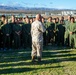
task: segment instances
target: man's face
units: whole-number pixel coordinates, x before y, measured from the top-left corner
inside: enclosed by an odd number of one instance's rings
[[[52,20],[52,18],[49,18],[48,21],[51,22]]]
[[[60,24],[63,24],[63,21],[60,21]]]
[[[25,22],[25,18],[23,18],[23,22]]]
[[[71,22],[74,22],[74,20],[75,19],[71,18]]]
[[[42,22],[44,22],[44,18],[42,18]]]
[[[39,21],[42,21],[42,17],[40,15],[39,17]]]
[[[33,18],[33,20],[34,22],[36,18]]]
[[[59,19],[56,19],[56,22],[59,22]]]
[[[15,18],[16,17],[12,16],[12,22],[15,22]]]
[[[6,20],[5,18],[5,23],[3,24],[7,24],[8,22],[7,18]]]
[[[68,20],[70,21],[71,17],[72,16],[68,16]]]
[[[56,19],[54,19],[53,22],[56,23]]]
[[[64,20],[64,17],[61,17],[61,20]]]
[[[2,17],[1,20],[4,21],[5,21],[5,17]]]
[[[29,18],[26,18],[26,23],[29,23]]]

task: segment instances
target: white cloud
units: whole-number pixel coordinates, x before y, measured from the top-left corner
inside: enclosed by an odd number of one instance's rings
[[[2,6],[6,6],[6,4],[2,4],[4,3],[0,4]]]

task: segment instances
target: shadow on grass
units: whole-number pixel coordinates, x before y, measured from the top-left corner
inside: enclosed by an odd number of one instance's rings
[[[7,52],[2,52],[0,53],[0,58],[1,60],[0,60],[0,63],[4,63],[5,62],[5,63],[8,63],[8,62],[18,62],[18,61],[25,61],[31,59],[31,50],[19,50],[19,51],[18,50],[15,50],[15,51],[7,51]],[[50,46],[46,48],[48,48],[47,50],[44,50],[42,55],[43,55],[43,58],[68,57],[70,58],[70,56],[76,56],[76,54],[70,54],[71,51],[70,50],[65,50],[65,49],[63,49],[61,47],[50,47]],[[70,62],[72,59],[71,60],[69,59]],[[76,61],[76,60],[73,60],[73,61]],[[66,54],[67,52],[68,54]],[[49,50],[48,49],[49,49]],[[65,58],[66,59],[66,58]]]
[[[43,61],[41,64],[44,64],[42,63],[46,64],[50,64],[63,62],[67,61],[65,62],[70,61],[76,61],[76,57],[71,57],[73,58],[68,58],[56,59],[44,60]]]
[[[20,68],[15,68],[3,69],[1,70],[0,68],[0,74],[6,74],[17,73],[21,73],[25,72],[34,71],[41,69],[41,70],[44,69],[56,68],[65,67],[63,66],[50,66],[52,67],[48,67],[36,68],[26,68],[28,67]]]
[[[48,57],[48,58],[53,58],[53,57],[69,57],[70,58],[70,56],[76,56],[76,54],[71,54],[66,52],[66,53],[61,53],[59,52],[58,54],[57,52],[43,52],[43,58],[47,58]],[[67,53],[67,54],[66,54]]]
[[[70,49],[70,47],[66,47],[60,46],[54,46],[48,45],[50,46],[45,46],[44,49],[47,50],[61,50]]]
[[[19,73],[31,71],[40,69],[44,69],[55,68],[64,67],[62,66],[55,66],[40,68],[28,68],[27,65],[30,65],[28,66],[32,65],[36,65],[49,64],[57,63],[67,61],[76,61],[76,54],[74,53],[75,54],[71,53],[70,55],[70,52],[72,51],[61,48],[55,47],[57,48],[52,47],[48,47],[48,49],[44,50],[43,53],[43,58],[42,62],[34,64],[30,62],[26,62],[26,61],[31,59],[31,50],[24,50],[14,51],[0,52],[0,67],[2,67],[2,69],[0,69],[0,74],[6,74],[15,73]],[[23,66],[20,68],[6,68],[9,67],[18,67],[19,66]],[[1,64],[4,63],[6,64]],[[62,57],[64,58],[61,58]]]
[[[29,65],[30,66],[37,65],[50,64],[62,62],[67,61],[76,61],[76,57],[68,57],[67,59],[67,56],[72,56],[73,54],[68,55],[70,54],[64,56],[63,54],[62,57],[65,57],[63,58],[59,58],[60,56],[58,58],[55,54],[55,56],[51,56],[46,59],[47,56],[46,56],[42,58],[46,60],[42,60],[42,62],[38,63],[33,63],[29,61],[30,62],[22,61],[24,60],[17,62],[19,61],[14,61],[9,63],[9,62],[5,64],[0,64],[0,67],[8,67],[12,66],[10,67],[17,66],[25,66]],[[55,57],[54,59],[52,58]],[[50,58],[52,59],[47,59]],[[74,55],[75,55],[75,54],[74,53]]]
[[[8,69],[4,69],[0,70],[0,74],[5,74],[16,73],[20,73],[30,71],[34,70],[34,68],[10,68]]]
[[[12,62],[25,61],[31,59],[31,55],[30,57],[31,53],[31,51],[19,50],[21,51],[15,51],[17,52],[11,51],[1,52],[0,55],[0,63],[7,63]]]

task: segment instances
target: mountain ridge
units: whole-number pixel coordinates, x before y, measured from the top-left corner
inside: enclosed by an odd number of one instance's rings
[[[64,9],[52,8],[40,7],[22,7],[12,6],[8,6],[0,5],[0,10],[53,10],[51,11],[58,10],[74,10],[72,9]]]

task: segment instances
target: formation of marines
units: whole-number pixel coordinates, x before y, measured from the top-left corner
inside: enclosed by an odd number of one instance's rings
[[[60,46],[74,48],[76,49],[76,25],[75,18],[70,15],[69,15],[67,19],[65,20],[63,16],[62,16],[60,20],[58,17],[55,18],[49,17],[46,23],[44,18],[42,18],[42,22],[45,26],[46,27],[46,31],[43,36],[44,38],[44,45],[48,45],[48,43],[51,43],[51,45],[56,46]]]
[[[22,17],[20,18],[16,17],[13,15],[12,14],[11,18],[9,18],[4,15],[2,15],[0,21],[0,50],[5,50],[18,49],[23,48],[25,49],[29,47],[30,49],[31,47],[32,42],[31,39],[31,25],[35,20],[35,18],[30,18],[27,16],[22,18]],[[41,20],[41,21],[44,26],[45,26],[46,30],[43,34],[43,41],[44,39],[43,43],[45,43],[42,45],[46,46],[50,44],[49,43],[54,46],[67,46],[72,48],[76,48],[76,25],[75,18],[69,15],[66,21],[64,18],[64,16],[62,16],[60,20],[58,17],[54,18],[50,17],[47,19],[46,20],[43,16]]]

